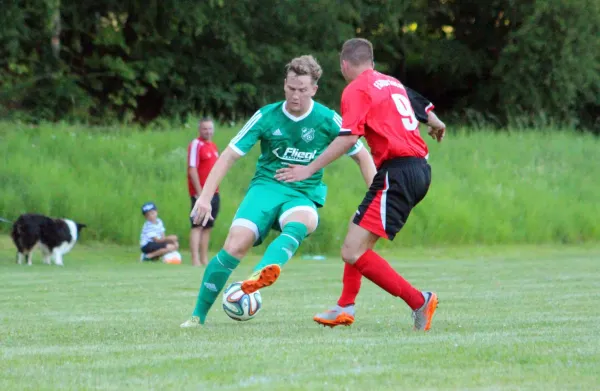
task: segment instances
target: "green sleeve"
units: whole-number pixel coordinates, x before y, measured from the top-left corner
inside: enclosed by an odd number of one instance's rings
[[[230,141],[229,146],[231,148],[237,153],[242,156],[249,152],[259,139],[262,129],[262,115],[259,109],[247,122],[234,138]]]
[[[359,152],[364,146],[363,145],[362,141],[359,139],[349,150],[346,154],[348,156],[352,156]]]
[[[338,136],[341,128],[342,120],[341,116],[334,111],[333,114],[334,133],[337,137]],[[360,139],[347,151],[346,156],[351,156],[357,153],[364,147],[363,144]]]

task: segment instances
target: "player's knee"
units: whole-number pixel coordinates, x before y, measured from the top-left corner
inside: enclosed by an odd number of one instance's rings
[[[251,247],[255,240],[255,236],[252,231],[243,227],[235,227],[235,226],[231,228],[224,245],[223,248],[227,253],[236,258],[239,259],[243,258]]]
[[[362,254],[360,254],[359,250],[354,245],[347,242],[345,242],[342,247],[341,252],[341,256],[344,262],[351,264],[354,264]]]
[[[166,247],[167,250],[170,251],[176,251],[177,249],[176,245],[174,244],[168,244]]]
[[[284,230],[290,224],[302,224],[306,228],[306,232],[305,236],[314,232],[318,225],[318,215],[315,213],[303,211],[298,211],[293,213],[283,221],[279,222]]]
[[[302,222],[306,228],[306,234],[310,234],[314,232],[316,229],[318,225],[318,218],[316,214],[309,213],[306,217],[304,221]]]
[[[316,218],[314,218],[307,224],[306,225],[307,230],[307,234],[309,234],[313,233],[316,229],[318,225],[318,222]]]
[[[248,251],[249,249],[248,247],[243,245],[243,243],[236,242],[234,238],[226,240],[226,241],[223,247],[224,250],[229,254],[235,258],[240,259],[244,257]]]

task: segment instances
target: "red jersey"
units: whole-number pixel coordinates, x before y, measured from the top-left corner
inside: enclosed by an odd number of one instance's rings
[[[215,143],[198,138],[196,138],[188,145],[188,167],[193,167],[197,169],[198,174],[200,181],[200,185],[203,187],[212,168],[218,159],[219,154],[218,149]],[[190,177],[188,173],[188,188],[190,196],[197,196],[197,195]]]
[[[428,147],[419,132],[419,121],[427,123],[427,113],[434,108],[433,104],[415,92],[405,87],[397,79],[373,70],[366,70],[347,86],[342,93],[341,104],[342,123],[340,135],[353,135],[364,136],[371,150],[375,165],[379,168],[384,161],[399,157],[428,157]]]

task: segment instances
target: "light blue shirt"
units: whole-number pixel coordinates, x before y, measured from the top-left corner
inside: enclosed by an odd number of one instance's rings
[[[165,232],[165,228],[163,223],[161,219],[157,217],[156,224],[149,221],[146,221],[143,226],[140,238],[140,247],[144,247],[147,244],[151,242],[156,238],[161,238]]]

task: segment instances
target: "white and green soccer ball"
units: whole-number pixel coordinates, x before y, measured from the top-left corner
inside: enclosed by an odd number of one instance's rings
[[[249,294],[245,294],[241,289],[242,281],[232,283],[224,290],[222,303],[225,313],[231,318],[238,321],[247,321],[253,319],[262,307],[262,299],[259,291]]]

